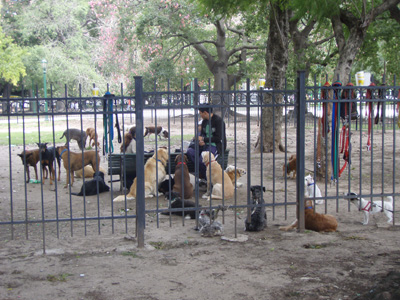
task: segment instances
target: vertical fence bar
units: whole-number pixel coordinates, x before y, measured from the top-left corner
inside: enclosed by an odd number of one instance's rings
[[[296,162],[297,166],[297,175],[296,177],[297,193],[296,197],[297,201],[297,208],[298,230],[301,232],[303,232],[305,228],[304,207],[304,182],[305,168],[304,164],[305,158],[305,108],[306,104],[305,99],[305,71],[299,71],[297,81],[297,102],[296,104],[298,108],[297,111],[297,142],[296,146],[297,160]]]
[[[143,134],[137,134],[136,139],[136,174],[137,182],[136,205],[137,231],[138,245],[139,249],[144,247],[145,211],[144,186],[144,139]],[[138,76],[134,76],[135,81],[136,115],[136,132],[142,133],[144,125],[143,118],[143,84],[142,77]],[[156,138],[157,141],[157,135]]]

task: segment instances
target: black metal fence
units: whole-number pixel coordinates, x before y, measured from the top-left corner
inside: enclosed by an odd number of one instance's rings
[[[180,212],[183,226],[186,222],[197,222],[200,209],[228,208],[221,213],[222,223],[232,227],[235,235],[242,230],[244,218],[249,219],[253,208],[263,206],[267,208],[268,223],[280,217],[286,219],[297,202],[300,212],[304,211],[305,173],[312,173],[323,193],[310,198],[323,201],[317,208],[323,212],[344,206],[351,210],[347,193],[354,192],[379,204],[385,196],[393,196],[395,209],[399,171],[397,166],[399,86],[391,86],[305,86],[304,72],[299,72],[296,89],[264,89],[252,90],[248,80],[246,89],[225,91],[200,90],[196,79],[193,85],[197,89],[191,90],[183,88],[179,91],[144,91],[141,77],[135,78],[135,95],[125,95],[122,85],[120,91],[102,97],[48,98],[2,98],[0,122],[4,169],[2,173],[3,181],[0,228],[1,236],[8,239],[38,235],[42,238],[44,251],[46,247],[46,234],[55,236],[98,233],[136,232],[139,246],[143,246],[147,218],[155,219],[157,227],[166,225],[159,213],[169,212],[167,226],[172,226],[176,217],[170,212]],[[201,196],[205,191],[200,180],[197,157],[193,174],[195,178],[193,202],[194,208],[169,209],[163,195],[157,192],[154,198],[145,199],[145,157],[160,147],[167,147],[170,159],[187,150],[188,142],[198,134],[199,115],[198,109],[206,103],[210,103],[214,113],[222,117],[226,125],[227,147],[221,155],[228,164],[246,170],[247,174],[242,178],[235,180],[235,186],[242,182],[243,187],[237,187],[231,199],[205,201]],[[99,151],[106,184],[110,186],[110,191],[92,196],[73,196],[90,178],[76,179],[74,185],[63,188],[66,183],[65,159],[61,159],[61,165],[55,164],[55,180],[51,186],[45,176],[46,170],[38,167],[38,181],[24,171],[24,158],[17,157],[24,149],[33,150],[37,148],[36,143],[45,143],[56,148],[65,144],[60,138],[65,130],[73,128],[84,130],[91,127],[98,135],[99,144],[94,143],[81,150],[72,140],[67,144],[69,151],[79,154],[79,160],[84,164],[83,154],[91,150]],[[132,126],[136,127],[136,144],[135,159],[126,159],[132,154],[120,154],[120,147],[126,144],[124,136]],[[135,168],[137,191],[136,200],[125,199],[119,203],[112,201],[120,194],[127,196],[132,179],[129,168]],[[253,204],[250,192],[252,184],[267,187],[263,205]],[[149,125],[162,127],[169,132],[169,138],[144,137],[142,133]],[[295,181],[288,172],[289,158],[293,153],[297,154],[297,176]],[[254,145],[263,146],[267,143],[272,144],[270,153],[256,153]],[[184,218],[187,211],[196,211],[196,221],[189,221]],[[300,230],[304,229],[304,213],[298,213]],[[170,160],[167,172],[173,174],[174,163]],[[44,160],[40,153],[38,160]]]

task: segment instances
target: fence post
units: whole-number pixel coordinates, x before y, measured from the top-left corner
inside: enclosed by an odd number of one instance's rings
[[[144,245],[145,212],[144,185],[144,141],[143,134],[138,134],[136,137],[136,178],[137,182],[136,201],[136,227],[138,242],[138,247],[143,249]],[[143,115],[143,108],[144,104],[143,97],[143,82],[141,76],[135,76],[135,101],[136,123],[136,132],[142,133],[144,128]]]
[[[304,164],[305,158],[305,109],[306,105],[305,96],[305,71],[298,71],[297,86],[297,97],[296,106],[298,107],[297,112],[297,139],[296,148],[297,162],[296,189],[297,193],[296,197],[297,201],[297,210],[298,228],[299,232],[303,232],[305,228],[304,207],[304,184],[305,168]]]

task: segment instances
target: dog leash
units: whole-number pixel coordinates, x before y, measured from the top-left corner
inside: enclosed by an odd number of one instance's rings
[[[373,107],[373,103],[369,101],[368,106],[368,128],[368,132],[367,147],[367,151],[370,151],[371,149],[371,139],[370,139],[372,124],[372,115],[371,117]],[[367,99],[371,99],[373,98],[372,91],[371,89],[367,89],[366,98]],[[375,86],[375,83],[371,82],[370,86]]]

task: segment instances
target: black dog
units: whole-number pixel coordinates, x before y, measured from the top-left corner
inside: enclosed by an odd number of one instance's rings
[[[109,191],[110,190],[109,186],[105,183],[104,178],[104,173],[100,171],[99,172],[95,172],[92,180],[86,181],[83,184],[79,193],[70,193],[73,195],[79,196],[83,196],[85,191],[85,196],[87,196],[96,195],[100,193]],[[97,183],[98,185],[98,190],[97,187]]]
[[[245,230],[248,231],[259,231],[263,230],[266,226],[266,218],[265,206],[262,206],[264,203],[262,196],[262,193],[265,192],[265,187],[257,185],[253,186],[251,186],[251,190],[252,194],[253,204],[257,205],[261,205],[261,206],[255,207],[252,212],[251,215],[251,220],[249,223],[246,217],[245,224]]]
[[[170,214],[175,215],[182,216],[182,207],[183,208],[196,207],[195,203],[193,201],[185,200],[183,202],[178,193],[174,192],[170,192],[165,195],[166,200],[172,199],[171,200],[169,207],[169,209],[181,209],[181,210],[178,210],[161,212],[161,214],[165,215],[169,215]],[[188,211],[184,211],[184,215],[187,216],[189,215],[191,219],[195,219],[196,217],[196,212],[195,210],[192,210]]]
[[[50,185],[52,185],[52,180],[55,180],[55,178],[54,161],[56,160],[58,164],[59,173],[58,177],[58,181],[60,181],[60,162],[61,164],[60,159],[61,160],[59,156],[56,152],[54,147],[47,147],[47,143],[36,143],[39,147],[39,149],[41,157],[41,161],[40,161],[43,168],[43,169],[47,166],[49,170],[50,176],[49,175],[50,181]],[[43,178],[43,182],[44,184],[44,180]]]
[[[170,191],[172,191],[175,181],[173,180],[175,179],[170,176],[159,184],[158,189],[159,192],[165,194],[163,195],[167,195]],[[179,197],[179,194],[178,195]]]

